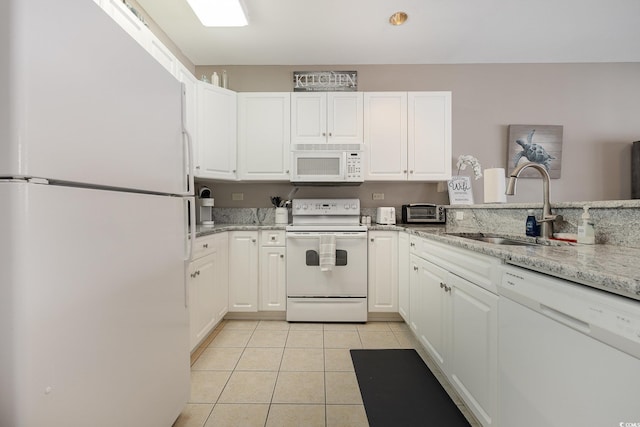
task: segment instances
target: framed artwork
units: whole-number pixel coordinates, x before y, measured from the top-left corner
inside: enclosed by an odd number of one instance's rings
[[[540,164],[546,168],[551,178],[560,178],[561,172],[563,126],[559,125],[509,125],[507,170],[510,171],[520,164],[526,162],[534,162]],[[532,170],[524,170],[520,176],[525,178],[532,177],[540,177],[539,172]]]
[[[474,204],[473,194],[472,191],[470,176],[454,176],[447,183],[449,198],[449,204],[453,205],[466,204]]]

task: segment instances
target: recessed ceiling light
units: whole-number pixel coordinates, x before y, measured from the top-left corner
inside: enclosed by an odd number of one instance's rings
[[[203,25],[209,27],[236,27],[249,25],[248,23],[242,2],[242,0],[186,0]]]
[[[408,15],[404,12],[395,12],[389,19],[389,23],[395,26],[398,26],[404,24],[408,18]]]

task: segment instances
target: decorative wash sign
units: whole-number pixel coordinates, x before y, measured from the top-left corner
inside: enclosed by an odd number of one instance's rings
[[[295,92],[314,91],[357,91],[357,71],[293,71],[293,89]]]

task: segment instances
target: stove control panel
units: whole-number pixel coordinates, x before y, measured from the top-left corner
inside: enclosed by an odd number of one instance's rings
[[[324,215],[331,216],[338,215],[342,216],[347,215],[352,215],[359,216],[360,212],[360,199],[294,199],[292,202],[292,215]]]

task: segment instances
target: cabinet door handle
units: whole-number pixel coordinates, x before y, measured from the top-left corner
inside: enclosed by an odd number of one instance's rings
[[[413,243],[410,243],[411,248],[412,247],[415,247],[415,243],[411,242]]]
[[[329,132],[329,137],[332,137],[332,132]]]
[[[271,236],[271,240],[274,241],[276,240],[276,236]]]
[[[288,170],[287,169],[285,173],[289,174],[291,172]]]
[[[406,175],[407,171],[408,170],[403,170],[403,174],[404,172]]]
[[[280,254],[280,258],[284,258],[284,255],[282,254]]]
[[[371,238],[370,241],[373,242],[374,242],[374,238]]]
[[[415,172],[412,170],[410,170],[409,173],[412,174]]]
[[[250,240],[254,243],[256,242],[256,239],[254,239]]]
[[[416,266],[414,266],[413,269],[414,271],[418,271],[418,267]]]
[[[322,136],[326,136],[326,133],[324,132],[323,131]]]
[[[203,244],[203,248],[208,248],[208,243],[204,243],[206,244]]]

